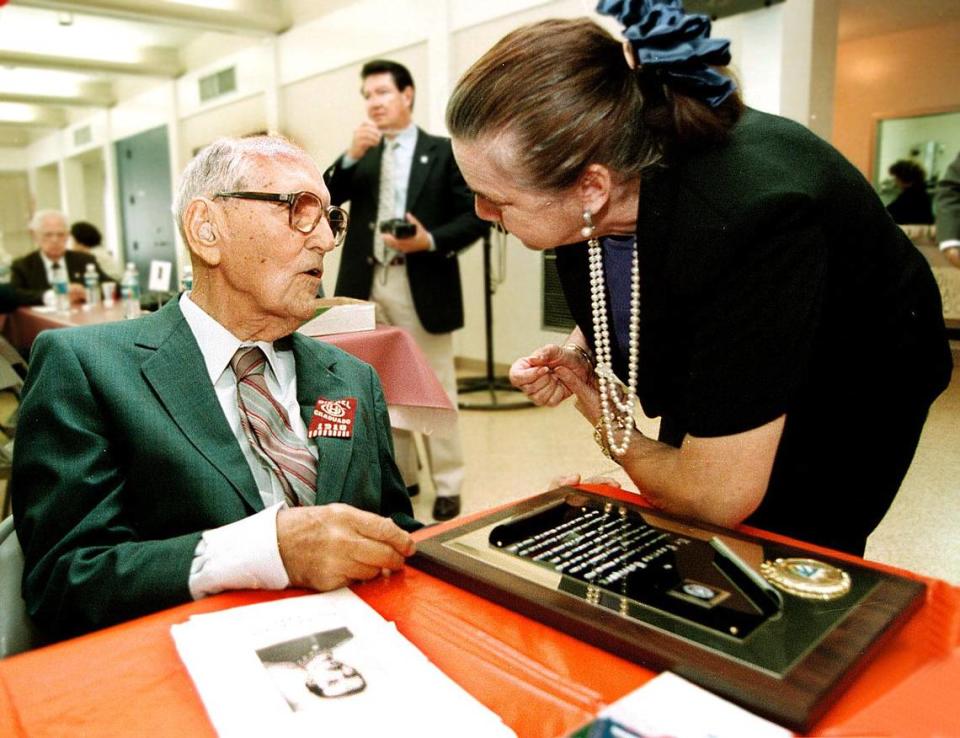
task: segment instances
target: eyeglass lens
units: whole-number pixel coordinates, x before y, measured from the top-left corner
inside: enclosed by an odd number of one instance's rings
[[[338,207],[329,207],[326,213],[327,219],[337,244],[339,245],[345,237],[347,231],[348,219],[346,212]]]
[[[300,192],[290,206],[290,223],[293,228],[304,233],[309,233],[316,227],[323,214],[322,204],[318,197],[309,192]]]
[[[308,192],[301,192],[291,205],[290,218],[292,227],[304,233],[310,233],[318,224],[322,217],[326,215],[331,231],[338,244],[345,235],[347,223],[346,213],[339,208],[331,207],[325,213],[322,203],[318,197]]]

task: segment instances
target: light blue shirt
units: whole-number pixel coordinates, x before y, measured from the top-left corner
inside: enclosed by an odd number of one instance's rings
[[[393,216],[397,218],[405,218],[409,180],[419,130],[412,124],[397,134],[393,141],[387,141],[393,144],[393,154],[395,158],[394,177],[394,209]]]
[[[415,124],[411,123],[408,127],[397,133],[392,141],[388,138],[384,146],[384,155],[389,155],[389,148],[387,144],[394,144],[393,154],[395,158],[394,177],[394,204],[392,216],[398,218],[404,218],[406,213],[406,205],[409,181],[418,135],[418,130]],[[354,159],[345,152],[341,161],[343,168],[349,168],[355,165],[358,160]]]

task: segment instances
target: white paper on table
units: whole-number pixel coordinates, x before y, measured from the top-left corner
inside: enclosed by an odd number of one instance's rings
[[[606,708],[599,714],[643,735],[657,736],[667,735],[673,738],[788,738],[793,735],[790,731],[755,715],[670,672],[664,672]]]
[[[319,307],[314,317],[299,328],[298,332],[313,337],[339,333],[347,333],[374,330],[376,326],[375,315],[376,305],[372,302],[342,297],[331,297],[318,300]]]
[[[148,281],[148,290],[155,292],[169,292],[172,272],[172,262],[163,260],[151,260]]]
[[[172,633],[179,652],[199,692],[214,727],[221,736],[305,735],[476,736],[514,736],[495,715],[442,673],[388,622],[348,589],[328,593],[292,598],[193,617],[186,623],[173,626]],[[358,690],[340,697],[322,697],[307,687],[311,677],[315,688]],[[341,679],[326,681],[331,672]]]

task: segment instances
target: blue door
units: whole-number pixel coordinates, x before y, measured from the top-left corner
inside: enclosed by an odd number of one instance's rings
[[[168,135],[165,125],[116,142],[115,146],[122,219],[124,261],[136,263],[139,272],[142,294],[146,294],[150,263],[154,260],[164,260],[175,264],[176,256],[173,218],[171,212],[172,201]]]

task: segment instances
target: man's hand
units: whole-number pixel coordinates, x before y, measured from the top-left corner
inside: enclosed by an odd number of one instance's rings
[[[581,484],[587,484],[604,485],[620,489],[622,486],[620,482],[612,477],[598,476],[590,477],[586,479],[581,479],[580,473],[572,473],[553,478],[549,484],[547,491],[564,486],[575,486]]]
[[[514,362],[509,371],[509,378],[512,384],[523,392],[535,405],[556,406],[572,394],[572,388],[563,382],[559,369],[566,370],[568,377],[576,378],[578,387],[589,387],[594,385],[595,381],[592,368],[577,351],[554,344],[549,344],[542,347],[529,356],[521,358]]]
[[[277,515],[277,534],[280,555],[292,585],[322,591],[333,590],[354,581],[367,580],[402,568],[405,558],[415,553],[415,545],[410,535],[394,524],[390,519],[340,503],[334,504],[281,509]]]
[[[950,247],[943,250],[943,253],[949,262],[955,267],[960,268],[960,247]]]
[[[347,152],[352,159],[359,160],[370,148],[379,144],[382,134],[375,124],[368,119],[362,122],[354,131],[352,140]]]
[[[406,218],[407,222],[414,224],[416,228],[415,234],[408,238],[398,239],[390,234],[383,234],[383,241],[385,246],[396,251],[407,254],[430,249],[430,242],[429,233],[420,221],[411,213],[407,213]]]
[[[84,286],[76,283],[70,283],[68,286],[68,296],[71,304],[76,305],[86,302],[86,290]]]

